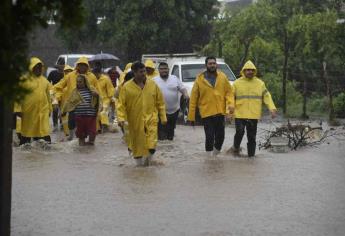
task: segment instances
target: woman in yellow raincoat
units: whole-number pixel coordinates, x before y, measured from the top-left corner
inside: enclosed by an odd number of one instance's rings
[[[154,81],[146,78],[145,73],[145,66],[141,62],[137,62],[132,65],[132,70],[134,73],[134,78],[126,83],[121,90],[119,100],[118,117],[119,125],[123,127],[126,121],[128,123],[130,146],[133,152],[134,159],[135,159],[138,166],[145,165],[149,165],[150,160],[155,152],[157,141],[158,117],[155,111],[158,110],[159,116],[163,124],[167,122],[165,110],[165,104],[163,96],[159,88]]]
[[[267,89],[264,82],[257,77],[257,70],[255,66],[251,61],[247,61],[244,66],[241,72],[241,77],[235,81],[233,86],[235,97],[235,124],[236,130],[233,147],[229,151],[237,155],[240,151],[240,145],[246,129],[248,142],[247,145],[248,157],[255,157],[256,143],[257,124],[260,117],[261,119],[262,107],[263,102],[270,111],[272,118],[275,118],[277,110],[272,99],[271,95]]]
[[[15,104],[15,112],[21,119],[21,144],[27,143],[31,141],[31,138],[34,138],[34,140],[43,139],[48,142],[51,143],[50,132],[51,132],[50,128],[49,117],[52,110],[52,105],[51,101],[50,92],[51,85],[47,79],[42,75],[43,71],[43,64],[41,60],[35,57],[30,59],[29,72],[22,77],[20,83],[21,86],[29,91],[23,99],[19,102]]]

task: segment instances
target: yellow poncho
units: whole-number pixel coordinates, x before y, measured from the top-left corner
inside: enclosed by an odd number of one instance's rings
[[[38,64],[43,64],[40,59],[33,57],[30,61],[29,72],[21,78],[20,85],[24,88],[30,91],[20,102],[15,104],[15,112],[22,112],[21,127],[21,132],[22,136],[27,137],[44,137],[50,135],[50,130],[49,115],[52,111],[52,107],[50,95],[50,91],[51,85],[47,79],[43,76],[35,76],[33,73],[33,68]]]
[[[148,149],[155,149],[157,142],[157,134],[158,116],[157,111],[162,122],[166,122],[165,105],[164,99],[159,88],[153,80],[147,80],[143,90],[132,80],[126,83],[121,90],[120,94],[118,112],[118,121],[128,121],[129,137],[130,144],[128,144],[132,149],[134,157],[140,157],[148,155]]]

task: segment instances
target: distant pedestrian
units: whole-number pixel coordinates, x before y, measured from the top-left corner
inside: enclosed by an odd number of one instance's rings
[[[56,65],[55,64],[55,69],[50,72],[48,76],[48,81],[53,85],[57,84],[64,76],[64,61],[60,61],[62,60],[58,61]],[[53,110],[52,115],[54,130],[57,130],[58,128],[59,114],[60,110],[58,104],[53,103]]]
[[[156,65],[151,59],[147,59],[145,62],[146,72],[146,78],[150,80],[159,75],[158,71],[156,69]]]

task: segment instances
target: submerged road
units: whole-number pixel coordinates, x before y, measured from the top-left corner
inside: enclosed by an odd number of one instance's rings
[[[113,235],[200,235],[204,236],[243,235],[345,235],[345,142],[333,139],[317,148],[309,148],[284,154],[277,154],[265,151],[259,151],[256,159],[236,158],[222,153],[217,160],[203,158],[204,140],[203,128],[178,126],[176,141],[160,143],[157,152],[157,165],[147,168],[136,168],[128,156],[126,147],[122,143],[120,134],[107,134],[98,136],[96,146],[79,148],[76,141],[55,144],[52,151],[44,151],[34,147],[30,150],[14,149],[13,168],[13,190],[12,235],[20,236]],[[234,128],[227,128],[224,151],[230,147],[233,139]]]

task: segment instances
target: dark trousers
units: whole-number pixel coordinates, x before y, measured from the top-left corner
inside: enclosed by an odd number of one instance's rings
[[[215,116],[207,117],[202,119],[203,124],[206,137],[205,146],[206,151],[211,151],[215,148],[220,151],[222,147],[224,141],[225,135],[225,117],[222,115],[217,115]]]
[[[27,143],[30,143],[31,141],[31,137],[28,137],[20,136],[20,145]],[[50,136],[47,136],[43,137],[34,137],[33,140],[36,141],[40,139],[42,139],[49,143],[51,143],[51,138]]]
[[[247,144],[248,156],[251,157],[255,155],[256,145],[256,140],[257,128],[258,120],[254,119],[235,119],[236,135],[235,133],[234,142],[234,148],[239,149],[245,132],[245,128],[246,128],[247,134],[248,143]]]
[[[59,115],[59,107],[58,109],[57,107],[53,109],[52,116],[54,128],[55,127],[58,125]]]
[[[68,129],[71,130],[75,129],[76,127],[75,116],[74,112],[69,112],[68,117]]]
[[[167,123],[166,125],[162,125],[161,122],[159,122],[158,127],[158,139],[160,140],[164,140],[168,139],[169,140],[173,140],[174,138],[174,132],[176,127],[176,123],[178,118],[179,110],[178,111],[172,114],[167,114]]]

